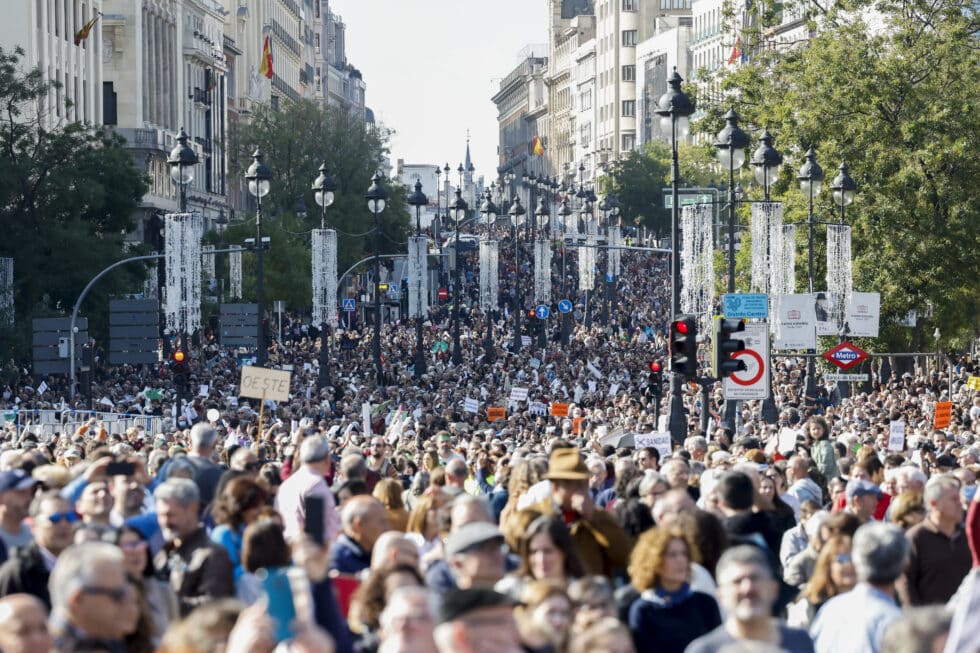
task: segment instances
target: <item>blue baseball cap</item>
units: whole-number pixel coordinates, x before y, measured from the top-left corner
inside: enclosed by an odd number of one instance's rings
[[[0,472],[0,492],[15,490],[19,490],[30,489],[39,483],[38,481],[21,469],[15,469],[2,472]]]

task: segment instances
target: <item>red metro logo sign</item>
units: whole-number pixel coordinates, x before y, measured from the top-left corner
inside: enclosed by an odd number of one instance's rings
[[[821,356],[842,370],[848,370],[864,361],[869,357],[868,353],[864,351],[855,345],[849,342],[843,342]]]

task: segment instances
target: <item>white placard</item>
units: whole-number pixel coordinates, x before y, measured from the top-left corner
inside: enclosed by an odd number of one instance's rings
[[[619,390],[621,384],[615,383],[611,385],[610,385],[608,393],[610,397],[612,397],[616,396]]]
[[[815,306],[813,296],[809,294],[787,294],[777,296],[775,303],[775,348],[779,350],[816,349],[815,312]]]
[[[888,451],[904,452],[905,448],[905,421],[891,421],[889,425],[889,434]]]
[[[362,430],[365,435],[369,436],[373,433],[371,425],[371,404],[368,402],[364,402],[361,407],[362,417]]]
[[[242,366],[239,396],[283,402],[289,401],[289,393],[291,373],[286,371],[269,369],[251,366]]]
[[[838,335],[839,329],[834,317],[834,304],[832,295],[828,290],[812,294],[812,300],[814,304],[814,309],[816,321],[816,335],[821,336],[829,336]]]
[[[847,319],[851,337],[878,337],[879,333],[880,305],[880,293],[866,293],[852,292]]]
[[[209,385],[207,384],[201,384],[199,388],[199,391],[198,396],[203,397],[207,397],[209,393]]]
[[[464,412],[474,413],[478,413],[479,407],[479,401],[475,399],[468,397],[464,399]]]
[[[778,449],[780,453],[794,451],[797,441],[797,431],[794,430],[788,427],[784,427],[779,431],[778,444]]]
[[[637,449],[649,446],[654,447],[660,454],[660,460],[663,461],[671,456],[672,452],[672,442],[669,432],[659,432],[648,434],[636,434],[634,437],[635,444]]]
[[[548,407],[547,403],[539,402],[530,402],[529,405],[528,412],[532,415],[538,415],[543,416],[547,415]]]
[[[746,370],[733,373],[723,381],[723,389],[726,400],[765,399],[769,394],[770,385],[769,380],[769,336],[768,325],[765,321],[746,324],[744,331],[732,333],[733,338],[743,340],[745,344],[745,350],[733,354],[733,358],[744,361],[746,365]]]
[[[509,399],[512,402],[526,401],[528,396],[528,389],[526,388],[512,387]]]

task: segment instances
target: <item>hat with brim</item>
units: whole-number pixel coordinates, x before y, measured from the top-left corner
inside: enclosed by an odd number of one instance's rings
[[[446,554],[450,556],[460,554],[493,540],[499,540],[502,544],[505,538],[499,528],[493,524],[485,522],[473,522],[464,525],[451,533],[446,544]]]
[[[551,452],[549,460],[549,470],[545,477],[549,480],[589,480],[589,471],[583,460],[577,447],[557,449]]]
[[[7,470],[9,471],[0,472],[0,492],[30,489],[40,482],[31,476],[31,475],[20,469]]]
[[[875,484],[867,480],[859,479],[857,480],[852,480],[848,482],[845,491],[847,500],[849,501],[862,496],[871,495],[880,497],[882,493],[879,487]]]

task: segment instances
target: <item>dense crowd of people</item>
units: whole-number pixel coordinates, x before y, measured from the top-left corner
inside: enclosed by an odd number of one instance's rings
[[[667,447],[635,446],[635,435],[663,430],[661,401],[646,362],[664,358],[670,300],[664,260],[634,252],[625,255],[617,302],[603,321],[594,296],[589,306],[576,292],[575,328],[568,346],[559,345],[556,320],[548,324],[547,346],[510,350],[517,283],[529,299],[530,267],[505,263],[499,312],[463,311],[462,365],[452,365],[448,310],[435,306],[425,326],[427,371],[415,376],[415,326],[411,321],[384,326],[382,383],[374,368],[369,331],[355,328],[331,334],[330,384],[318,389],[320,334],[299,319],[285,321],[284,338],[269,345],[269,367],[292,369],[292,396],[288,402],[261,402],[238,395],[239,359],[207,338],[189,353],[193,399],[180,406],[166,370],[101,366],[91,383],[100,411],[157,416],[150,431],[139,421],[120,433],[101,415],[75,419],[63,379],[49,376],[41,387],[20,371],[3,391],[4,414],[56,411],[59,425],[45,430],[25,419],[9,420],[0,433],[0,645],[1,651],[266,652],[282,645],[296,651],[411,653],[810,651],[976,651],[980,646],[975,610],[980,604],[980,509],[975,489],[980,460],[980,400],[966,382],[976,368],[965,359],[889,375],[874,367],[869,383],[842,396],[833,382],[819,383],[816,397],[805,397],[805,359],[777,358],[773,387],[779,419],[766,425],[760,401],[741,401],[733,428],[725,425],[722,390],[684,387],[688,437]],[[556,256],[553,285],[557,294],[576,285]],[[934,429],[935,402],[952,401],[950,426]],[[475,275],[463,275],[466,305],[476,302]],[[488,318],[494,321],[495,356],[483,351]],[[551,415],[554,403],[569,404],[567,417]],[[491,407],[505,408],[505,418],[488,421]],[[527,399],[514,400],[513,388],[527,388]],[[896,441],[894,423],[903,423],[905,436]],[[525,319],[528,335],[542,324]]]

